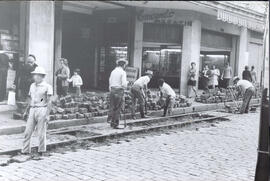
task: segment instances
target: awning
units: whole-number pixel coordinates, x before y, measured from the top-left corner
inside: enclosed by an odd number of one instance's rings
[[[245,27],[252,30],[262,32],[264,31],[264,24],[258,21],[240,15],[234,14],[230,12],[223,10],[218,9],[217,19],[225,22],[234,24],[240,26]]]

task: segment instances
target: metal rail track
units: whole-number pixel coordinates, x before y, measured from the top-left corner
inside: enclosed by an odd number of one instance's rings
[[[149,124],[151,126],[145,127],[144,127],[132,130],[125,129],[121,132],[98,135],[84,137],[80,137],[68,140],[66,140],[50,143],[47,145],[47,149],[50,150],[54,149],[54,148],[76,143],[79,142],[86,141],[101,142],[106,140],[113,139],[133,134],[147,133],[147,132],[164,130],[168,129],[179,128],[194,124],[205,122],[212,122],[216,120],[227,120],[230,115],[217,116],[213,116],[209,115],[209,117],[207,117],[199,116],[203,114],[201,113],[188,113],[190,114],[185,114],[177,115],[166,117],[158,117],[150,118],[134,121],[128,123],[126,124],[135,126],[143,124],[145,125],[147,122],[156,123],[164,122],[167,120],[173,121],[174,120],[188,116],[193,116],[198,115],[199,119],[190,120],[186,121],[175,121],[172,123],[159,125],[155,125]],[[18,149],[14,149],[12,150],[4,151],[0,152],[0,155],[15,155],[17,154],[22,150]],[[72,130],[63,130],[51,132],[51,134],[63,134],[76,131],[81,131],[80,127]],[[32,149],[37,149],[37,146],[33,146]]]

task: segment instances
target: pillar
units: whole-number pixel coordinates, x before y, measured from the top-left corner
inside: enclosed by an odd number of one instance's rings
[[[134,67],[139,69],[139,76],[141,75],[142,63],[142,57],[143,39],[143,22],[137,19],[135,10],[131,11],[131,25],[129,26],[130,30],[129,31],[131,32],[129,36],[129,40],[130,62],[129,61],[130,66]]]
[[[248,31],[246,27],[242,27],[240,33],[239,42],[239,46],[238,51],[239,49],[238,55],[237,62],[236,66],[237,64],[235,75],[238,75],[241,79],[242,77],[242,71],[243,71],[245,66],[248,65],[248,55],[249,57],[248,48]]]
[[[53,73],[54,59],[54,1],[29,1],[28,7],[28,11],[26,36],[28,37],[26,41],[27,46],[26,50],[26,54],[32,54],[36,56],[37,62],[38,65],[43,67],[47,71],[46,81],[52,85],[53,85],[53,79],[54,71]]]
[[[182,59],[180,65],[180,94],[182,95],[186,95],[187,97],[187,90],[188,74],[190,67],[191,62],[195,62],[196,64],[197,70],[196,79],[197,81],[198,79],[199,71],[200,55],[200,51],[201,31],[201,22],[197,20],[193,20],[191,26],[184,26],[183,31],[182,55]],[[197,82],[198,85],[198,80]]]

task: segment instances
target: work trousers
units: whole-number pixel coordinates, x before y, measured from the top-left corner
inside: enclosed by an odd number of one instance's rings
[[[7,77],[7,71],[6,69],[2,69],[0,66],[0,101],[2,101],[6,98],[6,94],[7,90],[6,91]]]
[[[168,111],[168,114],[169,116],[172,115],[173,108],[175,103],[175,99],[173,97],[169,96],[167,96],[164,107],[164,114],[163,114],[165,117]]]
[[[139,108],[141,116],[142,117],[144,117],[144,109],[145,103],[143,95],[142,90],[140,87],[135,85],[136,86],[132,86],[131,91],[132,107],[131,112],[132,116],[136,116],[135,115],[136,108],[137,102],[138,99]]]
[[[255,88],[253,87],[251,87],[247,89],[244,94],[242,105],[240,111],[241,114],[246,113],[248,113],[249,108],[249,104],[252,97],[255,93]]]
[[[117,127],[119,124],[121,109],[123,105],[124,93],[124,89],[120,88],[111,88],[110,95],[110,108],[108,117],[108,121],[112,122],[111,123],[111,127]]]
[[[29,115],[27,122],[25,131],[24,135],[24,139],[23,144],[22,153],[31,153],[31,138],[34,131],[37,126],[37,130],[39,141],[38,152],[46,152],[46,133],[47,125],[46,121],[47,107],[36,107],[34,108],[30,108]]]

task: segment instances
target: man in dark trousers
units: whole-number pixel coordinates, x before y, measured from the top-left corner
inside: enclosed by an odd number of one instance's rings
[[[242,73],[242,78],[243,80],[247,80],[251,82],[252,82],[252,78],[251,73],[248,66],[245,66],[245,69]]]
[[[145,75],[136,80],[133,85],[131,89],[132,105],[132,110],[131,108],[132,114],[132,118],[135,119],[136,119],[135,115],[136,105],[137,99],[138,99],[140,115],[141,115],[141,118],[146,118],[147,116],[145,115],[144,108],[146,103],[145,100],[146,96],[145,92],[147,92],[147,86],[153,76],[153,72],[149,70],[145,72]]]
[[[6,90],[7,78],[7,74],[9,66],[9,57],[4,53],[0,53],[0,101],[3,101],[6,97]]]
[[[33,72],[38,65],[36,63],[36,57],[34,55],[30,54],[27,59],[26,63],[22,66],[22,68],[19,73],[19,79],[20,99],[25,101],[28,96],[30,86],[34,81],[32,77],[31,72]]]
[[[110,100],[110,110],[108,116],[108,120],[106,121],[110,122],[111,127],[115,129],[118,129],[119,127],[120,113],[122,106],[124,102],[124,91],[127,87],[128,82],[126,73],[124,69],[128,62],[126,59],[118,59],[116,62],[117,65],[115,69],[111,72],[109,80]]]
[[[238,91],[237,98],[238,98],[240,94],[241,94],[245,95],[243,97],[242,107],[241,105],[240,112],[241,114],[246,113],[248,113],[249,109],[249,104],[252,97],[255,93],[255,89],[253,85],[250,81],[246,80],[240,80],[237,76],[233,78],[233,82],[236,86]]]

